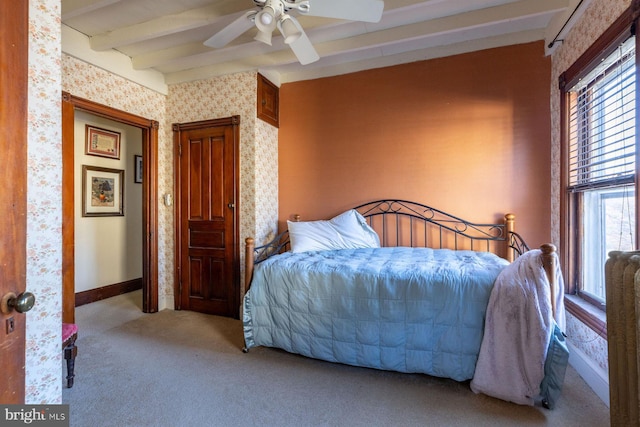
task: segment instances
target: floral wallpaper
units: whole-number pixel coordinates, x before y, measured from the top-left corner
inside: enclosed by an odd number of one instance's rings
[[[560,92],[558,86],[558,81],[560,74],[570,67],[578,58],[631,4],[631,0],[593,0],[581,18],[566,36],[560,46],[552,55],[551,97],[552,145],[552,185],[551,189],[552,199],[552,239],[555,243],[560,241],[560,126]],[[604,372],[608,373],[608,356],[607,341],[598,335],[568,312],[567,317],[567,330],[569,341],[592,359]]]
[[[72,94],[104,105],[159,122],[158,151],[158,195],[173,193],[173,169],[172,142],[171,138],[167,139],[166,129],[166,96],[159,93],[70,56],[62,54],[62,90]],[[173,309],[173,301],[167,302],[163,296],[172,295],[173,281],[173,222],[172,208],[168,208],[164,204],[158,203],[158,254],[159,258],[158,273],[160,310],[168,304]]]
[[[256,118],[257,92],[257,74],[252,72],[181,84],[171,86],[167,96],[151,90],[70,56],[62,53],[61,70],[61,90],[77,96],[159,122],[158,161],[158,195],[173,194],[173,143],[172,124],[239,115],[241,116],[240,133],[240,229],[242,245],[246,237],[255,236],[258,243],[275,234],[277,227],[277,178],[277,147],[278,129]],[[159,295],[160,309],[173,307],[174,232],[173,209],[159,202],[158,220],[159,224],[158,242],[159,246]],[[58,388],[49,402],[59,399],[61,381],[55,377],[52,381]],[[60,367],[59,337],[48,337],[55,341],[57,360],[56,370]],[[59,83],[53,92],[59,111],[60,87]],[[55,321],[60,322],[60,294],[56,294],[58,306]],[[56,155],[61,158],[59,143]],[[60,182],[61,176],[56,176],[56,182]],[[42,371],[51,372],[49,367]],[[54,128],[60,129],[59,122]],[[52,60],[46,57],[45,62]],[[242,259],[245,253],[241,250]]]
[[[29,113],[28,184],[27,288],[37,295],[37,303],[27,319],[26,403],[61,403],[62,390],[61,353],[60,349],[62,302],[61,197],[62,174],[61,167],[61,91],[159,122],[158,161],[158,195],[173,194],[173,150],[171,124],[236,115],[241,115],[241,184],[241,238],[254,235],[259,242],[275,234],[277,226],[277,128],[256,119],[257,78],[254,72],[177,85],[170,88],[168,97],[72,57],[61,53],[60,2],[56,0],[31,0],[30,7]],[[173,308],[173,210],[159,203],[159,297],[161,308]],[[59,190],[41,194],[42,183],[54,184]]]
[[[60,68],[61,34],[60,19],[60,0],[29,0],[29,67],[28,112],[27,253],[26,289],[36,295],[36,305],[26,316],[25,402],[30,404],[61,403],[62,383],[61,367],[62,259],[62,245],[61,232],[62,218],[61,181],[62,173],[60,87],[61,83]]]
[[[67,55],[62,56],[62,89],[78,96],[159,122],[158,163],[158,195],[173,194],[173,144],[172,123],[183,123],[239,115],[241,119],[240,126],[240,231],[242,244],[247,236],[255,236],[259,242],[273,234],[277,226],[277,128],[256,119],[257,91],[257,76],[255,72],[243,73],[211,79],[172,85],[167,96],[158,93]],[[173,307],[174,232],[173,209],[159,202],[159,293],[160,309]]]
[[[259,243],[264,243],[274,237],[277,231],[277,224],[273,224],[278,217],[278,129],[267,123],[261,120],[256,120],[256,152],[255,157],[256,161],[255,168],[256,205],[255,210],[257,213],[254,233]]]

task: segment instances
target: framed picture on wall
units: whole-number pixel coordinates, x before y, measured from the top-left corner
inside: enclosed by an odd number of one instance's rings
[[[86,124],[85,128],[86,137],[85,154],[116,159],[120,159],[120,147],[121,133],[101,128]]]
[[[140,155],[134,155],[134,183],[142,183],[142,175],[143,177],[142,168],[142,156]]]
[[[111,216],[124,216],[124,170],[113,169],[86,165],[82,165],[82,217],[88,217]]]

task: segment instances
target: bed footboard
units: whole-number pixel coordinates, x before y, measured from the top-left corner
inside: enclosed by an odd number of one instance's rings
[[[254,260],[255,240],[250,237],[245,239],[245,278],[243,294],[249,290],[251,280],[253,276],[254,264],[255,266]]]
[[[269,242],[258,247],[255,246],[255,240],[251,237],[245,238],[245,275],[244,290],[243,294],[249,290],[250,285],[253,274],[254,266],[274,255],[282,252],[288,250],[290,245],[288,233],[287,231],[279,234]]]

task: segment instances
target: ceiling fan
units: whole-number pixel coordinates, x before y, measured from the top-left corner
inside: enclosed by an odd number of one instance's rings
[[[294,10],[300,15],[324,17],[367,22],[379,22],[384,8],[384,1],[380,0],[253,0],[257,8],[249,10],[204,42],[204,45],[215,48],[221,48],[254,26],[259,30],[254,39],[271,46],[272,32],[277,28],[284,37],[284,41],[292,50],[302,65],[309,64],[318,60],[319,56],[297,19],[290,15],[290,11]]]

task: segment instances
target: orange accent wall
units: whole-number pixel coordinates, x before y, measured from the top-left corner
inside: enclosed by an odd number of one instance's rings
[[[532,247],[550,241],[550,168],[550,58],[545,57],[543,42],[534,42],[320,79],[282,84],[280,91],[279,171],[279,211],[280,229],[293,214],[300,214],[303,220],[326,219],[360,203],[380,198],[397,198],[420,202],[474,222],[496,221],[509,212],[516,214],[516,228]]]

